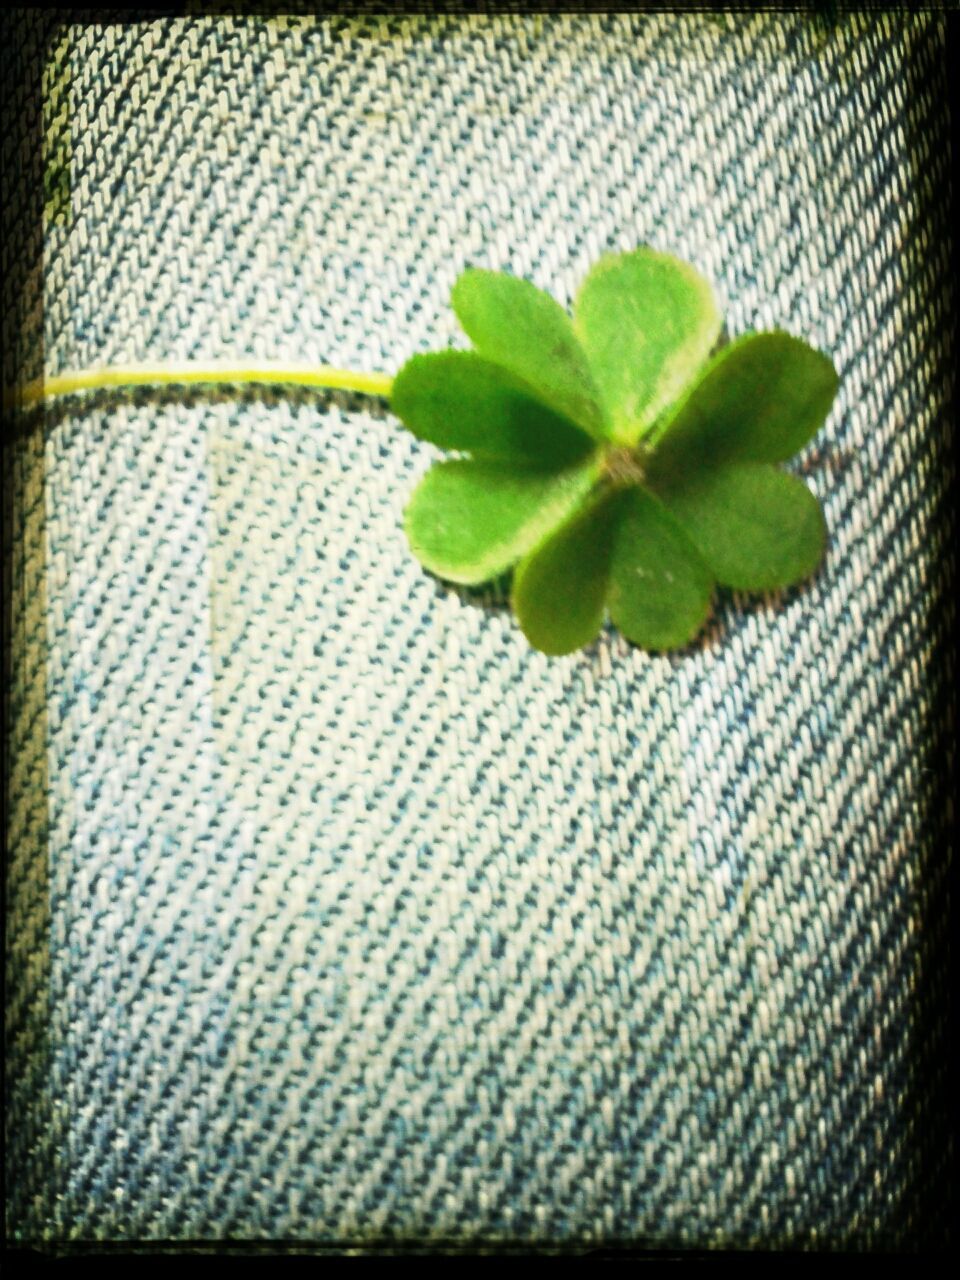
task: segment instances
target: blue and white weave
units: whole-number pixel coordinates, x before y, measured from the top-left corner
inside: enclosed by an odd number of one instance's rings
[[[448,306],[452,283],[467,264],[515,272],[567,302],[597,255],[646,243],[690,261],[714,284],[731,334],[781,327],[831,354],[843,382],[833,413],[798,465],[825,509],[831,546],[814,583],[767,599],[720,594],[705,639],[684,653],[650,656],[608,629],[594,647],[560,660],[531,651],[496,589],[461,591],[424,573],[401,531],[402,506],[435,456],[376,402],[344,394],[125,392],[76,398],[50,409],[18,512],[12,801],[9,1228],[16,1240],[280,1240],[359,1247],[370,1241],[914,1248],[936,1179],[923,1105],[928,938],[947,862],[928,777],[946,763],[948,685],[934,656],[950,626],[945,543],[953,331],[941,177],[947,161],[942,17],[656,14],[190,19],[68,28],[51,48],[48,84],[62,106],[47,141],[69,155],[69,206],[46,226],[43,295],[47,373],[109,363],[256,358],[395,372],[412,353],[466,343]]]

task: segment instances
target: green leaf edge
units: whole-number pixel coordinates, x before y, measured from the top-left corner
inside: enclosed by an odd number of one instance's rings
[[[541,403],[569,421],[599,444],[610,438],[608,413],[598,388],[595,384],[589,361],[576,332],[572,316],[553,295],[535,285],[532,281],[509,272],[471,266],[464,269],[457,278],[451,290],[451,306],[463,331],[473,344],[478,355],[503,368],[529,385]],[[571,412],[565,396],[563,405],[549,390],[514,372],[511,368],[487,353],[471,331],[472,323],[465,315],[464,292],[471,282],[482,278],[496,278],[517,283],[547,303],[564,325],[567,337],[582,366],[579,376],[584,378],[580,398],[583,412]]]
[[[449,459],[434,464],[423,476],[406,504],[403,517],[404,532],[413,555],[425,569],[446,581],[466,586],[476,586],[487,582],[513,568],[526,554],[531,543],[523,545],[523,551],[490,555],[466,570],[425,552],[411,529],[416,504],[438,470],[446,468],[496,465],[470,459]],[[577,495],[578,486],[572,485],[565,502],[559,494],[548,510],[541,510],[543,532],[534,536],[544,539],[578,508],[577,504],[587,500],[599,477],[599,462],[591,456],[583,462],[553,471],[538,472],[531,468],[503,468],[505,472],[551,475],[569,474],[572,478],[577,472],[583,477],[582,492]],[[538,522],[531,520],[528,525],[535,528]]]
[[[642,255],[667,261],[681,268],[683,273],[696,287],[707,307],[710,337],[706,352],[689,376],[688,383],[695,382],[710,357],[709,353],[720,338],[723,330],[723,317],[720,311],[715,290],[710,280],[688,261],[648,245],[642,245],[633,250],[603,253],[591,266],[578,287],[574,300],[572,322],[574,331],[583,348],[583,320],[580,312],[581,300],[589,283],[605,272],[613,270],[620,261]],[[653,414],[643,414],[638,421],[629,423],[618,430],[615,424],[616,415],[597,384],[597,391],[608,425],[607,438],[615,443],[633,447],[649,439],[659,423],[683,394],[688,384],[686,382],[679,392]],[[584,353],[589,367],[589,357],[584,347]]]

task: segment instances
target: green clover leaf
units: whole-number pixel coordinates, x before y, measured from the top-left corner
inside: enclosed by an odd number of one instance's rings
[[[451,581],[475,585],[513,568],[512,605],[530,644],[547,654],[568,654],[595,639],[607,614],[631,642],[659,651],[689,644],[706,621],[716,585],[762,592],[798,583],[815,572],[825,551],[826,527],[818,503],[803,481],[779,468],[820,430],[840,385],[830,359],[803,342],[781,332],[747,334],[711,355],[721,332],[721,318],[710,286],[691,266],[668,255],[641,248],[631,253],[604,256],[590,271],[575,300],[573,320],[545,293],[509,275],[471,269],[461,275],[453,290],[453,308],[475,349],[415,355],[398,373],[391,390],[391,408],[416,437],[460,456],[431,467],[406,506],[405,529],[413,551],[427,569]]]

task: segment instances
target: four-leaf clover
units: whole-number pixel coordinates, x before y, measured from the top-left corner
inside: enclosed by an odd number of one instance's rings
[[[760,592],[797,583],[815,572],[824,553],[827,532],[818,502],[802,480],[775,465],[791,458],[823,425],[839,384],[829,358],[785,332],[750,333],[715,351],[722,321],[710,286],[690,265],[644,247],[631,253],[604,256],[591,269],[576,298],[572,320],[558,303],[527,281],[501,273],[468,268],[455,283],[451,304],[474,349],[416,355],[399,370],[391,391],[391,408],[416,437],[461,456],[435,464],[419,484],[405,512],[405,529],[414,554],[428,570],[454,583],[479,584],[513,569],[512,605],[530,644],[547,654],[566,654],[594,640],[608,614],[628,639],[651,650],[688,644],[706,622],[715,585]]]

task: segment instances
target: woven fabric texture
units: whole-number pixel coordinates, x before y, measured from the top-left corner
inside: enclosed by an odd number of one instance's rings
[[[437,454],[408,435],[380,402],[346,394],[111,392],[47,410],[43,483],[21,517],[21,585],[40,573],[44,600],[15,660],[12,897],[22,944],[13,990],[10,1226],[17,1238],[598,1243],[911,1247],[933,1230],[924,1208],[946,1169],[933,1136],[929,945],[945,917],[947,850],[932,798],[951,746],[945,668],[932,661],[950,624],[945,514],[953,331],[942,187],[946,132],[942,17],[846,16],[827,26],[801,14],[659,14],[284,19],[194,18],[67,28],[49,49],[44,316],[47,373],[104,363],[256,357],[394,372],[411,353],[467,344],[448,306],[452,283],[467,264],[512,271],[568,302],[595,257],[646,243],[690,261],[714,283],[730,332],[784,328],[832,355],[843,383],[828,425],[796,464],[824,506],[831,546],[814,583],[767,599],[719,592],[709,628],[689,651],[650,656],[610,629],[588,650],[557,660],[532,652],[507,609],[503,587],[465,591],[431,579],[409,553],[400,524],[405,499]],[[42,823],[27,820],[45,775]]]

